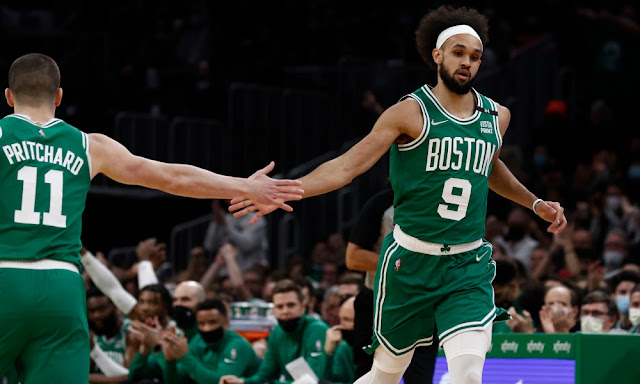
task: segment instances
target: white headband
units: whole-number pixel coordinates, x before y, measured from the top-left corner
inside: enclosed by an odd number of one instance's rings
[[[439,35],[437,39],[436,48],[440,49],[441,47],[448,38],[454,35],[461,34],[467,34],[471,35],[479,40],[482,45],[482,40],[474,29],[468,25],[456,25],[448,28],[442,31]]]

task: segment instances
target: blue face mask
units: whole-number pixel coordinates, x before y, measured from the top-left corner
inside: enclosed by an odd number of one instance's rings
[[[629,311],[630,297],[629,295],[616,295],[616,304],[618,308],[619,312],[623,313],[624,315],[628,315]]]

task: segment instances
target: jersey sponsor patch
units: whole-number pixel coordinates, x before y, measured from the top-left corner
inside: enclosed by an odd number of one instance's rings
[[[493,126],[491,122],[489,121],[480,121],[480,129],[482,133],[487,134],[493,134]]]

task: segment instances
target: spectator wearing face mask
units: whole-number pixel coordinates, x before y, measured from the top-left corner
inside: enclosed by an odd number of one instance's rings
[[[621,267],[628,259],[628,245],[626,233],[622,229],[616,228],[609,231],[605,237],[602,257],[605,268],[608,271],[612,271]]]
[[[282,382],[282,378],[288,383],[292,382],[293,378],[285,366],[300,357],[302,357],[320,380],[325,379],[326,365],[323,348],[326,331],[329,327],[323,321],[307,316],[300,287],[291,279],[283,279],[276,282],[272,292],[273,304],[273,313],[278,323],[268,337],[266,353],[257,373],[250,377],[237,375],[226,375],[221,378],[219,384],[260,384],[274,381],[278,383]]]
[[[198,333],[189,342],[184,335],[177,336],[175,328],[169,328],[163,335],[162,348],[166,363],[163,367],[163,384],[175,384],[189,382],[202,383],[218,383],[222,376],[227,375],[249,376],[255,373],[258,369],[260,362],[250,343],[240,335],[228,329],[229,319],[226,305],[223,301],[216,299],[206,299],[198,305],[195,313],[197,321]]]
[[[577,295],[575,291],[564,285],[556,285],[548,288],[544,296],[544,304],[539,312],[541,330],[545,333],[568,333],[577,331],[577,324],[576,319],[579,312]]]
[[[205,289],[199,282],[191,280],[180,282],[176,287],[173,294],[173,301],[172,316],[178,326],[185,334],[189,341],[198,333],[198,329],[196,319],[196,309],[200,303],[204,301],[206,297]]]
[[[355,378],[355,374],[356,366],[353,359],[354,331],[354,327],[355,307],[354,309],[355,296],[351,296],[344,301],[340,307],[339,313],[340,323],[332,327],[326,331],[326,335],[324,349],[327,360],[326,367],[327,368],[326,379],[334,383],[352,383]]]
[[[631,329],[632,325],[629,319],[630,299],[631,290],[640,282],[640,273],[629,270],[622,270],[607,280],[607,282],[612,292],[612,297],[615,301],[618,309],[618,320],[616,323],[615,328],[620,328],[627,331]]]
[[[640,284],[637,284],[631,291],[630,295],[629,316],[629,320],[632,326],[628,333],[636,334],[640,333],[639,331],[640,321]]]
[[[628,334],[628,332],[615,327],[618,317],[618,309],[615,302],[607,292],[600,290],[595,290],[586,295],[583,299],[580,311],[580,329],[582,333],[589,334]]]

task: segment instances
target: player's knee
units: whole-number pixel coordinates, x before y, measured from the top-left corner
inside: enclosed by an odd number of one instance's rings
[[[491,323],[482,330],[474,330],[463,332],[452,337],[444,342],[443,347],[447,361],[462,355],[474,355],[484,359],[491,345]]]
[[[412,350],[402,355],[397,356],[392,353],[383,346],[379,346],[375,351],[373,365],[381,371],[389,373],[404,372],[411,362],[414,351]]]

